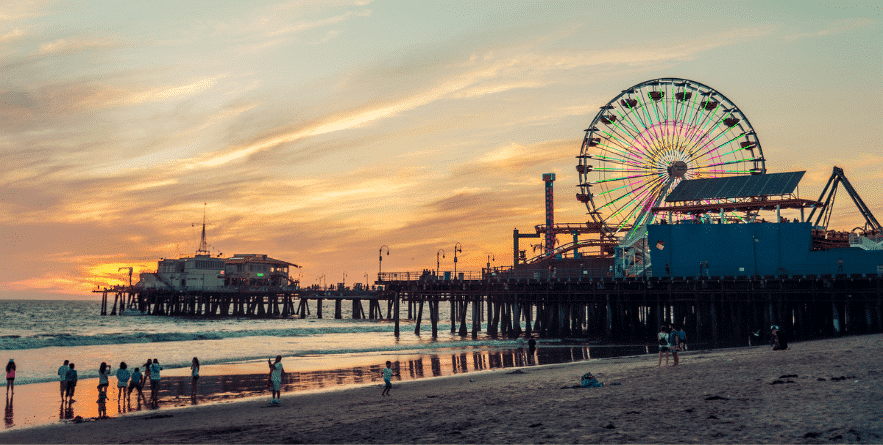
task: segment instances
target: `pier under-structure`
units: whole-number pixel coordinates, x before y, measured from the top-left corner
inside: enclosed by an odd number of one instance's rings
[[[735,346],[764,341],[771,325],[776,325],[792,334],[796,341],[841,335],[883,332],[883,279],[875,274],[796,276],[708,277],[661,277],[614,279],[581,278],[558,270],[555,277],[508,278],[500,277],[469,281],[447,281],[417,280],[382,281],[393,298],[418,302],[420,306],[428,305],[432,333],[437,333],[439,303],[445,302],[451,305],[451,329],[463,336],[477,336],[484,321],[488,335],[506,337],[537,335],[544,338],[593,339],[633,343],[654,342],[660,325],[673,323],[684,327],[691,342],[717,346]],[[422,317],[418,311],[415,330],[419,332]]]
[[[382,293],[367,291],[336,291],[303,289],[295,290],[273,289],[230,291],[193,290],[184,292],[172,290],[140,289],[132,286],[116,286],[92,292],[102,294],[101,315],[121,315],[127,310],[152,315],[196,317],[211,317],[304,318],[311,314],[308,302],[312,300],[316,301],[316,317],[322,319],[325,299],[334,303],[333,319],[342,319],[350,306],[349,319],[393,319],[393,300]],[[386,316],[384,318],[381,302],[387,303]],[[368,313],[364,310],[363,301],[368,303]],[[110,307],[111,295],[114,301]]]
[[[314,290],[229,292],[171,292],[143,291],[125,286],[97,291],[104,294],[103,315],[111,296],[115,296],[111,315],[128,310],[159,316],[209,317],[305,318],[310,314],[307,302],[314,299],[317,319],[323,317],[323,301],[334,301],[334,318],[394,321],[398,336],[402,319],[412,321],[415,334],[437,336],[442,323],[456,335],[473,338],[482,335],[505,338],[534,335],[544,338],[578,339],[640,344],[654,341],[660,325],[672,323],[685,327],[689,341],[714,347],[745,345],[765,341],[770,325],[777,325],[798,340],[883,332],[883,277],[876,274],[844,274],[773,276],[689,276],[633,278],[591,278],[574,271],[558,269],[519,277],[518,271],[486,273],[483,278],[445,280],[438,276],[404,272],[382,272],[377,283],[383,286],[383,291],[318,291]],[[449,307],[450,320],[442,320],[442,304]],[[368,303],[367,313],[363,307],[363,300]]]

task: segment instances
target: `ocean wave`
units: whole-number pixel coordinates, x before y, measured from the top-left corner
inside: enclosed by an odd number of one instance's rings
[[[31,336],[6,336],[0,337],[0,350],[16,350],[35,349],[47,347],[61,347],[107,345],[119,345],[135,343],[180,342],[199,340],[217,340],[255,336],[274,337],[297,337],[343,333],[355,333],[390,332],[395,328],[385,324],[378,324],[366,326],[349,326],[313,328],[307,327],[299,327],[288,329],[232,330],[213,330],[189,332],[132,332],[110,333],[91,335],[76,335],[68,333],[46,334],[38,334]]]

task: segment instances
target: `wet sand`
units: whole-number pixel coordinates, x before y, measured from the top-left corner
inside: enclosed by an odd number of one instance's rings
[[[577,361],[613,353],[633,353],[644,350],[640,347],[571,346],[567,347],[545,345],[530,356],[526,350],[469,347],[451,348],[440,354],[395,353],[345,354],[291,358],[282,361],[287,372],[283,381],[283,393],[314,392],[367,385],[378,381],[386,360],[391,360],[402,381],[444,376],[485,370]],[[108,416],[129,415],[143,411],[160,411],[187,406],[226,402],[269,394],[266,362],[251,361],[245,362],[203,366],[197,388],[197,398],[191,399],[191,381],[189,368],[164,370],[159,388],[159,401],[157,409],[141,402],[135,392],[132,396],[119,398],[115,378],[111,377],[106,407]],[[57,382],[18,385],[11,403],[7,403],[5,429],[37,426],[68,421],[76,418],[91,419],[98,417],[97,393],[97,378],[79,380],[73,404],[62,403]],[[149,383],[144,390],[146,400],[150,400]]]
[[[768,346],[682,353],[681,366],[656,368],[657,357],[646,355],[512,369],[493,370],[395,383],[391,397],[380,397],[380,383],[331,392],[284,394],[281,406],[270,406],[268,398],[156,411],[104,420],[9,430],[0,434],[0,443],[112,443],[127,442],[168,443],[194,442],[205,443],[391,443],[605,442],[776,443],[880,443],[883,439],[883,334],[791,344],[788,351],[772,351]],[[577,388],[580,376],[590,370],[605,386],[601,388]]]

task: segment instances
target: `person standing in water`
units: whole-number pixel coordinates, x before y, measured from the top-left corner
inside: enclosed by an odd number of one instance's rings
[[[10,358],[8,363],[6,367],[7,389],[6,393],[9,397],[10,389],[14,395],[14,382],[16,371],[16,365],[14,359]]]
[[[271,359],[268,359],[268,363],[270,370],[270,381],[272,385],[272,398],[271,404],[277,404],[281,403],[281,384],[284,371],[282,363],[281,364],[282,356],[280,355],[276,355],[275,362],[271,362]]]
[[[144,405],[147,405],[146,397],[144,395],[143,391],[144,377],[137,366],[131,376],[131,381],[128,388],[127,393],[127,402],[130,406],[130,397],[133,390],[137,390],[138,394],[136,397],[139,407],[143,399]]]
[[[152,363],[149,368],[150,372],[151,392],[151,402],[154,407],[158,406],[158,393],[160,381],[161,380],[160,371],[164,368],[158,363],[158,359],[154,358]]]
[[[124,362],[120,362],[118,371],[116,372],[118,392],[118,405],[121,401],[121,395],[125,392],[128,385],[129,380],[131,376],[131,372],[127,368],[127,364]]]
[[[194,399],[196,398],[196,392],[197,384],[199,377],[199,372],[200,366],[199,361],[197,357],[193,357],[191,365],[191,373],[192,377],[191,388],[191,398]]]
[[[69,366],[70,370],[68,372],[68,381],[67,392],[66,394],[69,400],[69,403],[76,402],[73,398],[78,380],[78,374],[75,368],[75,364],[70,362]]]
[[[108,378],[111,374],[111,368],[105,362],[101,362],[99,369],[99,381],[98,390],[101,391],[102,389],[106,391],[109,385],[109,381]]]
[[[67,391],[68,379],[68,374],[70,370],[69,361],[65,360],[63,366],[59,367],[58,371],[60,386],[60,396],[64,402]]]

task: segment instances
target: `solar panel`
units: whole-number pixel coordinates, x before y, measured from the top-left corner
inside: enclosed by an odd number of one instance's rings
[[[717,199],[780,195],[792,193],[805,173],[805,171],[756,175],[750,175],[719,178],[688,180],[681,181],[666,198],[665,202],[695,201]]]

